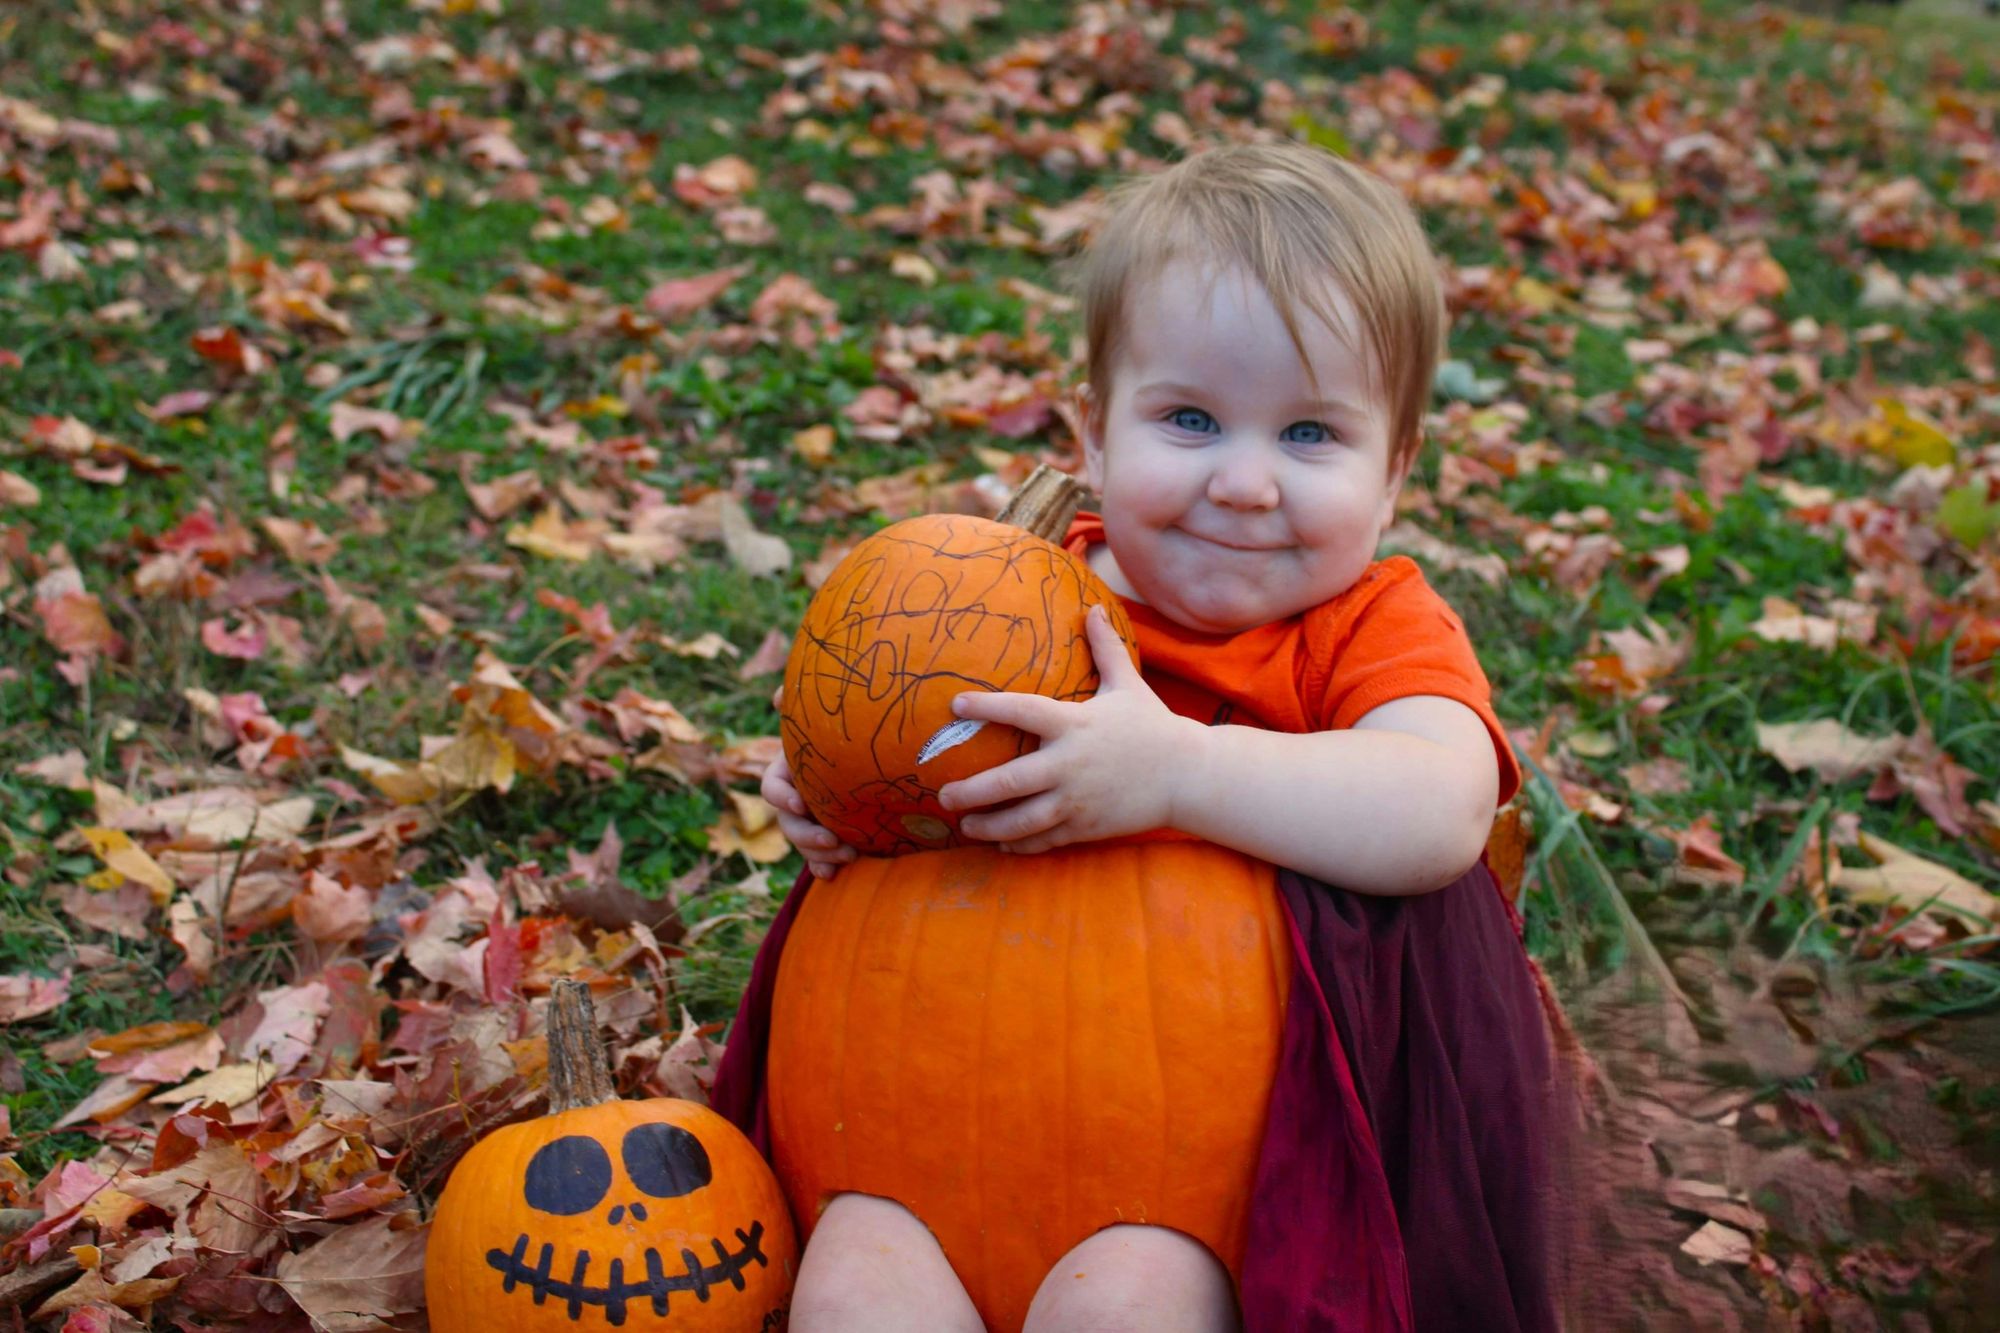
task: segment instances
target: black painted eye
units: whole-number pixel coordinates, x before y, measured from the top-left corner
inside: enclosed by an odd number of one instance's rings
[[[612,1179],[612,1167],[604,1147],[593,1139],[572,1134],[541,1146],[530,1161],[525,1176],[524,1193],[527,1203],[538,1210],[561,1216],[573,1216],[593,1209],[606,1195]]]
[[[658,1198],[677,1198],[711,1184],[712,1170],[705,1148],[694,1134],[675,1125],[654,1123],[636,1126],[625,1135],[621,1150],[625,1169],[633,1184],[647,1195]]]

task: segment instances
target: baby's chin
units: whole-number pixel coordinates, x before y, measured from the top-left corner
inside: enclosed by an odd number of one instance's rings
[[[1142,588],[1138,600],[1166,619],[1186,630],[1210,636],[1229,636],[1286,618],[1308,608],[1303,606],[1294,608],[1266,594],[1178,588],[1159,588],[1149,597]]]

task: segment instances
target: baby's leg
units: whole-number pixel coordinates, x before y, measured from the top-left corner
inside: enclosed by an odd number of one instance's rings
[[[1023,1333],[1233,1333],[1240,1327],[1231,1279],[1226,1269],[1204,1244],[1181,1232],[1166,1227],[1126,1224],[1100,1230],[1073,1248],[1045,1277],[1030,1306]]]
[[[869,1195],[845,1193],[836,1196],[821,1216],[802,1256],[790,1313],[790,1328],[802,1333],[983,1333],[983,1323],[933,1235],[915,1215],[896,1202]]]

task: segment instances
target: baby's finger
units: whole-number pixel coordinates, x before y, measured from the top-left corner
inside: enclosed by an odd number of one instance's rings
[[[1129,649],[1112,624],[1108,611],[1100,604],[1091,607],[1086,620],[1086,635],[1103,688],[1120,688],[1139,679],[1139,672]]]
[[[801,817],[808,813],[795,784],[786,759],[781,755],[767,766],[760,782],[760,793],[767,802],[781,811],[788,811]]]
[[[1044,793],[1005,810],[966,817],[960,823],[961,831],[974,838],[1003,844],[1021,842],[1048,832],[1066,821],[1067,812],[1060,796],[1052,791]]]
[[[829,830],[807,818],[795,815],[783,809],[777,809],[776,816],[781,832],[792,845],[804,851],[829,850],[840,845],[837,836]]]
[[[1009,854],[1029,855],[1049,850],[1077,841],[1078,836],[1072,823],[1065,822],[1055,828],[1029,838],[1012,841],[999,844],[999,850]]]
[[[1066,721],[1065,712],[1078,706],[1039,695],[1024,693],[969,691],[955,696],[953,707],[956,716],[965,719],[1000,723],[1013,726],[1046,739],[1060,733]]]
[[[1038,751],[1007,762],[966,779],[947,784],[937,792],[940,803],[947,811],[972,810],[1035,795],[1052,787],[1059,776],[1046,751]]]

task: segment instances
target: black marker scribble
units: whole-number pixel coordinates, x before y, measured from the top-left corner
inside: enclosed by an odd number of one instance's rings
[[[1089,699],[1099,684],[1079,617],[1056,610],[1110,599],[1081,562],[1032,534],[966,516],[938,516],[919,535],[901,536],[891,527],[839,567],[823,587],[787,674],[784,740],[796,783],[809,807],[899,843],[899,850],[923,850],[903,817],[931,805],[936,787],[915,774],[917,752],[951,717],[949,698],[966,689],[1035,693],[1066,701]],[[868,755],[869,775],[832,771],[826,754],[807,734],[825,728],[861,745]],[[1033,590],[1032,614],[1010,614],[995,608],[1019,602],[1021,590]],[[1014,756],[1034,748],[1034,737],[1012,731]],[[966,646],[977,648],[977,660],[964,661]]]

